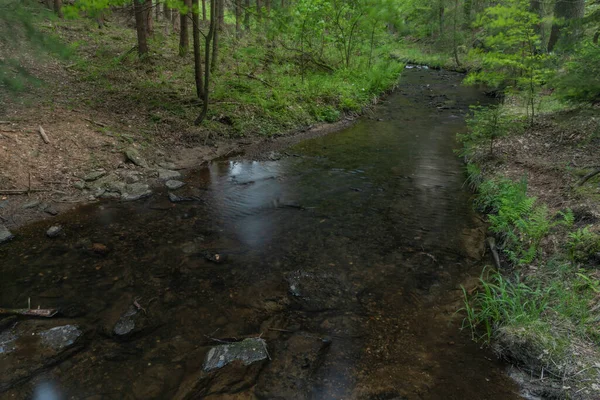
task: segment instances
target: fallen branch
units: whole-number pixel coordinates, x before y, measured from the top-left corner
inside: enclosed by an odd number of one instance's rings
[[[39,133],[43,140],[46,144],[49,144],[49,140],[47,135],[42,126],[40,125],[38,129]]]
[[[578,184],[578,186],[582,186],[584,184],[590,179],[595,176],[595,175],[600,174],[600,168],[591,172],[583,177]]]
[[[502,268],[494,237],[488,237],[486,240],[492,253],[496,267],[497,270],[501,270]]]
[[[253,75],[248,73],[246,74],[239,73],[235,73],[235,75],[240,76],[244,76],[250,79],[259,81],[260,82],[266,86],[272,88],[273,88],[273,86],[267,82],[262,79],[257,77]]]
[[[97,125],[101,127],[106,127],[107,125],[103,123],[95,121],[89,118],[85,118],[83,119],[93,124]]]
[[[26,308],[20,309],[14,309],[0,308],[0,315],[20,315],[36,317],[43,317],[48,318],[52,317],[57,314],[58,310],[54,309],[39,309],[41,308],[35,309]]]

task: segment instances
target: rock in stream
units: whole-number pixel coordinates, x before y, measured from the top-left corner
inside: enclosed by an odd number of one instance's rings
[[[14,238],[14,236],[5,226],[0,224],[0,244],[8,241]]]

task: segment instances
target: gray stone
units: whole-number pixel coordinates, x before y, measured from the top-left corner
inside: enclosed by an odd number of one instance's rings
[[[125,151],[125,155],[129,161],[138,166],[145,168],[149,165],[148,164],[144,158],[143,159],[136,148],[130,147]]]
[[[191,197],[179,196],[173,193],[169,192],[168,196],[170,201],[174,203],[177,203],[194,201],[200,200],[199,199],[195,197]]]
[[[153,193],[149,188],[149,185],[142,183],[134,183],[126,185],[122,193],[121,199],[125,201],[133,201],[148,197]]]
[[[203,367],[206,372],[221,368],[235,361],[241,361],[245,366],[268,358],[267,345],[265,340],[260,338],[247,338],[242,341],[218,346],[211,348],[206,356]]]
[[[15,341],[17,340],[18,336],[13,332],[9,330],[4,331],[0,332],[0,355],[10,353],[16,349]]]
[[[166,169],[160,169],[159,171],[158,169],[159,177],[158,175],[159,180],[165,181],[170,180],[178,179],[182,176],[180,172]]]
[[[30,209],[36,207],[40,204],[40,201],[38,200],[33,200],[28,202],[24,204],[23,204],[22,208],[25,209]]]
[[[173,190],[179,189],[185,185],[185,183],[177,180],[167,180],[165,184],[168,189]]]
[[[168,170],[173,170],[177,169],[177,167],[174,163],[170,162],[162,162],[158,164],[159,167]]]
[[[113,333],[118,336],[125,336],[131,334],[134,330],[136,326],[135,317],[138,313],[138,310],[132,304],[125,313],[121,315],[121,316],[115,325],[113,329]]]
[[[81,190],[85,189],[85,187],[86,185],[84,181],[78,181],[74,183],[73,182],[73,187],[75,187],[77,189]]]
[[[42,332],[40,334],[43,345],[54,350],[60,350],[72,346],[75,342],[82,334],[81,330],[76,325],[66,325],[62,326],[58,326]]]
[[[106,189],[102,187],[96,187],[93,192],[93,196],[97,198],[103,195],[106,191]]]
[[[127,184],[130,184],[139,182],[141,178],[141,174],[137,171],[125,170],[120,173],[121,176]]]
[[[59,213],[58,212],[53,206],[50,206],[43,211],[53,216],[55,216]]]
[[[0,224],[0,244],[8,241],[15,237],[14,236],[5,226]]]
[[[84,181],[88,182],[90,181],[94,181],[106,175],[106,171],[96,171],[89,173],[83,177]]]
[[[116,192],[106,192],[99,196],[99,197],[103,199],[112,199],[114,200],[119,199],[121,198],[121,194]]]
[[[54,238],[58,236],[62,231],[62,227],[59,225],[56,225],[52,226],[47,230],[46,235],[51,238]]]

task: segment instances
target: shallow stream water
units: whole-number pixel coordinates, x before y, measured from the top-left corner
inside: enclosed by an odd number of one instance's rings
[[[106,203],[83,207],[59,217],[64,234],[55,240],[45,237],[48,221],[22,228],[16,240],[0,248],[0,307],[25,308],[30,297],[32,307],[59,308],[60,314],[50,319],[0,319],[0,398],[38,398],[109,399],[519,399],[518,388],[504,375],[504,366],[470,340],[470,332],[460,330],[461,284],[471,285],[482,269],[484,228],[472,208],[462,164],[454,153],[456,133],[464,129],[464,116],[470,104],[487,101],[477,89],[460,87],[461,74],[415,68],[405,70],[400,88],[355,125],[334,134],[301,142],[272,161],[233,160],[217,162],[186,177],[187,186],[175,192],[191,201],[173,204],[164,192],[138,203]],[[268,359],[249,365],[235,363],[213,371],[203,371],[203,361],[212,347],[257,336],[267,341]],[[78,327],[74,340],[49,349],[40,332],[64,324]],[[134,327],[121,324],[118,336],[114,328],[128,312],[135,312]]]

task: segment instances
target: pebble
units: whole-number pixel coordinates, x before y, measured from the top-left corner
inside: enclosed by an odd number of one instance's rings
[[[62,227],[59,225],[55,225],[53,226],[52,226],[47,230],[46,235],[50,238],[54,238],[59,236],[59,235],[62,231]]]

